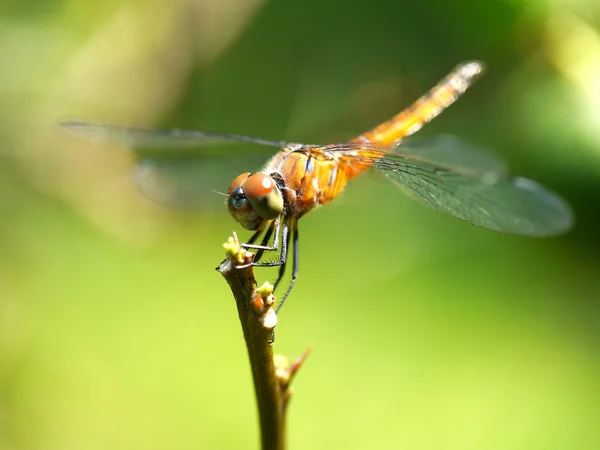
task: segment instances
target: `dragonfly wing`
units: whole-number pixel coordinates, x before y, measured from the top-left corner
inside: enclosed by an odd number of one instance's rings
[[[476,147],[453,135],[443,135],[433,138],[422,139],[412,137],[390,148],[385,147],[375,144],[358,141],[331,144],[317,147],[321,150],[332,153],[342,152],[353,158],[355,161],[369,164],[376,160],[383,158],[406,161],[411,161],[453,170],[454,172],[468,174],[495,174],[499,177],[505,175],[507,171],[507,166],[505,162],[500,156],[485,148]]]
[[[163,205],[188,210],[204,209],[215,206],[218,202],[220,208],[225,200],[214,191],[226,190],[228,179],[259,166],[264,161],[266,152],[247,152],[243,146],[239,148],[237,143],[256,144],[260,146],[281,147],[286,143],[234,135],[182,130],[158,130],[136,127],[128,127],[79,121],[62,122],[61,127],[71,135],[91,141],[117,145],[132,151],[134,158],[133,179],[140,193],[144,196]],[[227,157],[223,157],[223,148],[215,149],[210,146],[217,143],[224,144],[237,144],[232,148],[227,148]],[[268,155],[272,154],[270,147]]]
[[[531,236],[548,236],[560,234],[572,227],[573,223],[572,213],[568,205],[556,194],[534,181],[518,177],[498,176],[498,172],[473,172],[469,173],[424,162],[415,162],[408,159],[384,157],[375,161],[374,166],[382,171],[413,198],[432,207],[437,210],[469,222],[474,225],[499,232]]]
[[[476,147],[453,135],[442,135],[437,137],[428,139],[410,138],[390,150],[390,154],[402,157],[408,160],[433,165],[460,173],[469,174],[485,174],[501,177],[507,174],[507,165],[503,158],[486,148]]]
[[[534,236],[547,236],[559,234],[569,229],[573,223],[572,213],[568,205],[556,194],[535,182],[527,179],[507,175],[505,162],[495,154],[469,145],[457,138],[449,136],[442,136],[428,141],[406,141],[390,149],[368,143],[358,141],[322,146],[321,150],[333,153],[341,152],[355,164],[375,167],[383,172],[413,198],[440,211],[467,221],[474,225],[505,233]]]
[[[203,158],[193,157],[171,158],[145,158],[138,159],[134,167],[133,174],[133,181],[141,195],[162,205],[185,211],[210,210],[222,210],[225,202],[225,196],[221,193],[226,192],[231,180],[241,173],[253,170],[260,166],[255,158],[254,164],[248,165],[249,158],[230,160],[226,158]]]
[[[131,149],[139,151],[149,151],[171,149],[192,149],[219,143],[228,143],[237,142],[282,148],[287,144],[282,141],[274,141],[238,135],[189,130],[180,130],[176,129],[162,130],[139,127],[130,127],[81,121],[67,121],[60,124],[61,128],[73,136],[96,142],[113,143]]]

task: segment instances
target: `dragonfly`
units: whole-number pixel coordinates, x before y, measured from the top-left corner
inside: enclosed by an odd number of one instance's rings
[[[275,147],[279,151],[256,173],[245,172],[235,178],[227,190],[226,203],[229,212],[242,227],[255,232],[242,247],[257,251],[252,265],[260,267],[279,267],[275,290],[285,276],[290,253],[292,257],[291,280],[276,310],[280,311],[297,280],[299,268],[299,219],[312,210],[331,201],[340,194],[349,181],[369,169],[380,171],[412,198],[436,210],[496,232],[528,236],[552,236],[564,233],[574,224],[570,206],[554,192],[532,180],[509,175],[502,159],[491,153],[478,150],[456,138],[445,136],[412,145],[408,138],[458,99],[483,72],[483,63],[471,60],[458,65],[436,85],[414,103],[389,120],[349,141],[324,145],[305,145],[230,134],[188,130],[161,130],[77,121],[63,122],[62,127],[71,134],[91,140],[117,143],[128,148],[142,147],[148,149],[182,148],[187,149],[218,142],[234,142]],[[156,161],[140,160],[138,165],[141,170],[136,180],[142,192],[159,201],[164,200],[163,193],[172,191],[179,181],[176,177],[164,177],[159,157]],[[271,260],[263,260],[265,254],[277,256]]]

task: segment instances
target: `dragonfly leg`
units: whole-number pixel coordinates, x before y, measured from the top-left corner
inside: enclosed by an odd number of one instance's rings
[[[286,269],[287,255],[290,239],[290,231],[289,227],[287,223],[284,224],[285,229],[284,230],[284,234],[282,240],[282,251],[280,260],[281,262],[278,277],[274,284],[274,288],[273,291],[275,291],[283,277]]]
[[[294,285],[297,278],[299,267],[299,237],[297,225],[294,221],[293,228],[293,253],[292,274],[292,278],[287,290],[282,299],[280,303],[277,307],[275,312],[279,313],[290,293]],[[280,277],[278,281],[282,278],[282,274],[280,269]]]
[[[283,305],[290,294],[297,278],[299,267],[299,235],[296,221],[290,226],[285,220],[282,226],[281,249],[280,258],[276,261],[261,263],[252,263],[252,266],[259,267],[273,267],[280,266],[278,277],[274,284],[274,292],[283,278],[286,270],[287,264],[288,251],[291,239],[293,234],[293,251],[292,274],[292,278],[288,287],[281,301],[276,309],[276,314],[280,311]],[[261,247],[266,247],[266,243],[275,230],[277,242],[279,237],[279,223],[275,225],[270,226],[265,235]],[[257,254],[262,256],[262,252],[269,250],[273,250],[273,247],[268,247],[264,249],[260,248]]]
[[[241,246],[245,248],[248,245],[252,245],[258,238],[261,234],[262,234],[263,230],[259,230],[253,234],[245,244],[241,244],[243,245]]]
[[[263,255],[270,240],[273,234],[275,228],[275,234],[273,237],[273,244],[270,249],[276,250],[278,245],[279,235],[279,223],[275,227],[272,223],[267,230],[263,239],[255,256],[254,262],[259,262]]]
[[[278,251],[280,229],[280,219],[278,218],[270,224],[266,231],[263,239],[260,245],[257,245],[253,243],[256,239],[255,236],[263,232],[260,230],[252,236],[250,240],[242,245],[243,248],[249,249],[253,249],[258,250],[255,260],[259,260],[262,255],[264,251]],[[273,234],[275,231],[275,235],[272,246],[268,245],[269,240]]]
[[[287,250],[289,242],[289,229],[288,224],[284,222],[282,229],[283,229],[282,246],[281,253],[279,259],[275,261],[262,263],[252,263],[253,266],[258,267],[269,267],[280,266],[284,267],[287,257]],[[282,269],[280,269],[280,276],[275,284],[276,287],[281,275]]]

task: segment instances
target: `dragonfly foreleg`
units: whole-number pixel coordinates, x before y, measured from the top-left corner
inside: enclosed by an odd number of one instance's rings
[[[281,237],[281,233],[280,218],[275,221],[275,226],[271,225],[268,231],[263,240],[262,245],[266,248],[259,249],[254,260],[255,262],[259,262],[262,258],[263,254],[267,251],[278,251],[279,247],[279,242]],[[269,239],[270,235],[273,234],[273,228],[274,230],[273,243],[271,247],[267,246]]]
[[[257,255],[256,253],[255,261],[258,261],[264,252],[265,251],[278,251],[279,246],[280,226],[280,219],[278,218],[270,224],[266,231],[261,244],[257,245],[253,243],[256,239],[258,233],[259,236],[262,230],[254,234],[248,242],[242,244],[242,247],[246,249],[251,249],[258,250]],[[268,244],[274,232],[273,244],[270,247]]]
[[[288,251],[293,233],[293,251],[292,278],[288,287],[281,301],[276,309],[276,314],[280,311],[283,305],[290,294],[297,278],[299,267],[299,236],[297,227],[297,223],[293,221],[291,226],[284,220],[282,227],[281,246],[281,253],[279,259],[275,261],[262,263],[258,262],[250,263],[255,267],[273,267],[280,266],[278,277],[274,284],[273,292],[275,291],[283,278],[285,274],[287,264]],[[256,256],[262,256],[263,251],[273,250],[277,248],[276,244],[279,239],[279,221],[277,224],[269,227],[266,232],[261,246],[253,246],[249,248],[260,248]],[[275,229],[276,241],[273,247],[267,247],[265,244],[273,233]],[[256,239],[254,235],[252,238]]]
[[[276,287],[280,279],[282,274],[282,270],[285,270],[285,264],[287,257],[287,250],[289,242],[289,228],[286,222],[284,222],[282,228],[282,244],[281,253],[279,259],[275,261],[267,262],[263,263],[257,262],[252,263],[253,266],[258,267],[268,267],[283,266],[280,270],[280,276],[276,282],[274,286]],[[273,250],[271,247],[269,250]],[[276,233],[279,234],[279,231]]]
[[[242,244],[241,244],[243,248],[247,248],[253,244],[263,232],[265,230],[258,230],[252,235],[246,243]]]

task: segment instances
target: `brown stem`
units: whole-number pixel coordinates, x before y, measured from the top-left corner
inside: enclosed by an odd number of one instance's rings
[[[274,300],[268,286],[258,289],[251,263],[254,255],[240,247],[235,234],[226,245],[227,258],[218,269],[228,282],[234,296],[248,351],[253,377],[260,421],[262,450],[283,450],[285,445],[285,420],[284,412],[286,400],[289,395],[287,385],[282,384],[276,372],[272,348],[273,332],[277,319],[272,307]]]

